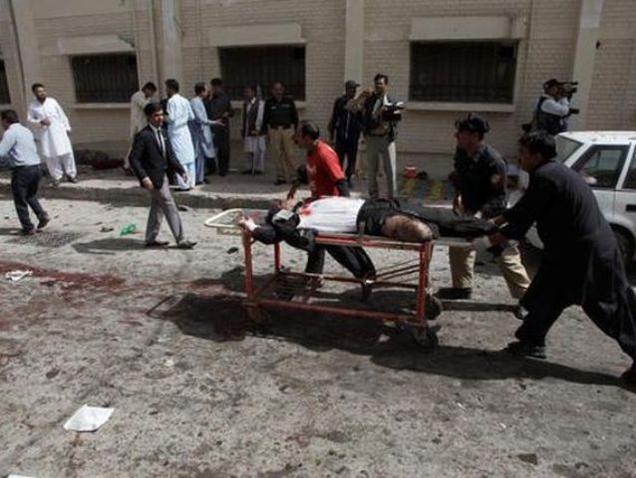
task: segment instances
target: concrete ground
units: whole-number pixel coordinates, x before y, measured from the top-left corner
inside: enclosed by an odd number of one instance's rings
[[[635,393],[622,387],[616,378],[629,363],[613,341],[605,336],[576,308],[568,310],[550,333],[548,361],[515,359],[499,352],[511,339],[518,322],[503,306],[512,304],[502,279],[486,258],[478,270],[475,303],[444,312],[438,319],[440,346],[433,352],[424,351],[407,335],[368,321],[273,312],[271,326],[265,329],[250,324],[241,306],[242,254],[237,236],[219,236],[202,224],[214,210],[192,209],[182,213],[189,237],[200,242],[193,251],[143,249],[143,234],[119,235],[120,228],[132,222],[143,232],[147,209],[87,201],[51,200],[44,202],[54,220],[46,231],[28,239],[15,235],[17,222],[12,204],[6,195],[0,199],[0,474],[16,473],[39,477],[325,477],[492,477],[636,477]],[[95,433],[66,432],[61,425],[83,404],[116,408],[110,420]],[[433,287],[449,285],[446,253],[440,248],[432,263]],[[411,305],[406,295],[380,291],[371,299],[374,307]],[[272,268],[272,250],[257,245],[257,275],[263,276]],[[405,259],[404,253],[371,252],[378,266]],[[6,271],[29,268],[34,274],[16,283],[3,279]],[[285,248],[284,259],[290,266],[303,267],[303,254]],[[341,296],[355,304],[357,290]]]

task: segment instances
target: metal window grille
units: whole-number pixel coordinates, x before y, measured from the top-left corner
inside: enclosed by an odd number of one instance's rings
[[[8,85],[4,61],[0,58],[0,104],[10,104],[11,102]]]
[[[517,57],[517,42],[486,41],[476,42],[452,41],[454,42],[411,42],[411,67],[409,95],[411,101],[459,102],[512,103],[513,99]]]
[[[219,53],[222,75],[226,83],[226,90],[232,99],[242,99],[243,88],[248,85],[260,85],[263,90],[264,96],[268,96],[270,87],[274,82],[279,81],[285,86],[286,92],[297,100],[305,100],[305,46],[265,46],[263,47],[242,47],[220,48]]]
[[[131,96],[138,88],[138,82],[136,56],[129,54],[107,54],[103,55],[72,56],[71,63],[75,86],[76,99],[78,103],[95,102],[128,102]]]

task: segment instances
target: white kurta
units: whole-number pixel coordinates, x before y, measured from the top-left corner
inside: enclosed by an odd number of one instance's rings
[[[176,157],[183,166],[196,162],[192,138],[188,126],[188,122],[194,120],[194,114],[188,100],[179,94],[175,94],[167,101],[168,127],[168,137]]]
[[[210,158],[216,157],[213,141],[213,133],[211,127],[213,122],[209,120],[203,101],[198,95],[190,100],[190,104],[194,114],[195,118],[191,124],[194,142],[198,142],[199,145],[205,157]],[[195,139],[194,135],[198,136]]]
[[[150,99],[146,97],[143,91],[138,91],[131,96],[130,105],[131,110],[130,113],[130,135],[131,139],[147,125],[147,119],[143,108],[149,103]]]
[[[357,230],[357,218],[360,210],[364,204],[366,200],[346,197],[326,197],[326,198],[315,200],[301,206],[297,212],[300,220],[298,225],[298,229],[312,229],[318,232],[333,233],[355,233]]]
[[[243,117],[243,123],[245,131],[244,146],[244,151],[248,153],[259,153],[266,149],[265,142],[265,135],[251,136],[248,130],[248,117]],[[255,99],[247,106],[247,112],[255,100],[258,102],[258,107],[255,125],[255,130],[260,132],[263,120],[265,102],[261,100]]]
[[[32,129],[41,154],[45,157],[52,158],[72,154],[72,146],[68,134],[71,130],[70,124],[67,117],[57,101],[53,98],[46,98],[42,104],[36,98],[30,104],[27,115],[27,120]],[[44,119],[48,119],[51,124],[47,127],[39,123]]]

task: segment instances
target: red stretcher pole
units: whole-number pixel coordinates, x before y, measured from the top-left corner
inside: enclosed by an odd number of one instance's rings
[[[252,243],[251,234],[244,230],[242,234],[243,238],[244,255],[245,265],[245,290],[248,300],[254,300],[253,268],[252,253]]]

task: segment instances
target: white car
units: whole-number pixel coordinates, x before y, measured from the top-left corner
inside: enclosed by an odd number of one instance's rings
[[[623,132],[599,131],[597,132],[573,132],[559,134],[556,138],[558,154],[557,159],[567,166],[580,173],[593,190],[602,213],[614,231],[626,263],[631,262],[636,251],[636,132],[627,131]],[[527,236],[530,243],[538,247],[543,247],[534,226]]]

